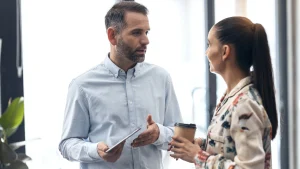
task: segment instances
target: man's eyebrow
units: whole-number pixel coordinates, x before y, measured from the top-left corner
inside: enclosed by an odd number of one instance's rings
[[[130,31],[143,31],[144,29],[139,28],[135,28]],[[145,30],[148,31],[150,31],[150,29]]]
[[[135,28],[130,31],[142,31],[144,29],[139,28]]]

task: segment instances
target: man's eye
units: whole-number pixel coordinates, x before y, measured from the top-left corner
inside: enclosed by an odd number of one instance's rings
[[[133,32],[133,35],[140,35],[140,32]]]

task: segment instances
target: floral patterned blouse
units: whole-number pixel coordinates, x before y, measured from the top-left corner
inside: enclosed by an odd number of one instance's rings
[[[262,104],[261,98],[257,90],[254,88],[250,77],[246,77],[237,84],[228,95],[224,95],[217,107],[215,111],[208,130],[207,138],[203,140],[202,150],[196,155],[195,160],[196,169],[272,169],[271,156],[271,148],[272,130],[270,121],[266,112]]]

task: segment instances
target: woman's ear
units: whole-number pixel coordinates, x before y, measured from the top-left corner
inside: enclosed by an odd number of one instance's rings
[[[116,35],[117,35],[116,32],[115,28],[111,27],[110,26],[107,30],[108,41],[109,40],[111,44],[112,45],[116,45],[117,44]]]
[[[231,47],[228,45],[223,45],[222,50],[223,54],[222,52],[222,59],[224,62],[227,58],[228,59],[229,56],[231,51]]]

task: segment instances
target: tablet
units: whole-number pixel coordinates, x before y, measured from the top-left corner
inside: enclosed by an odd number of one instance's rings
[[[141,128],[140,127],[136,129],[121,140],[117,143],[107,150],[104,152],[107,153],[109,152],[121,143],[128,138],[140,130]]]

